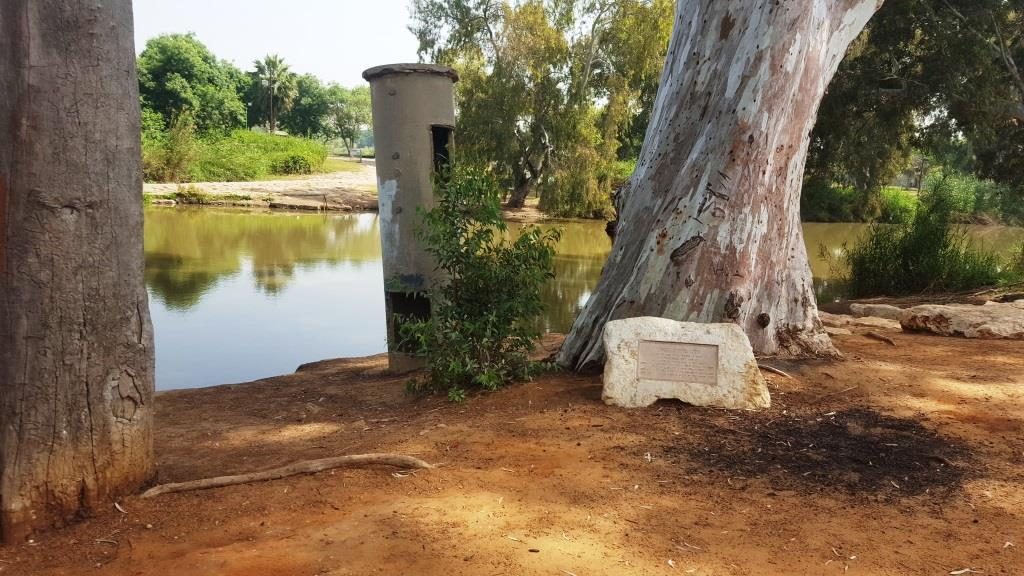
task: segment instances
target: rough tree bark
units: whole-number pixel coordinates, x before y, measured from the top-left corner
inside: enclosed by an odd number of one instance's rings
[[[143,280],[142,211],[140,156],[140,125],[131,0],[3,0],[0,4],[0,538],[11,543],[36,529],[57,525],[95,509],[109,507],[111,500],[140,487],[154,476],[152,433],[154,373],[152,332]]]
[[[656,103],[636,172],[622,193],[626,194],[613,249],[594,295],[580,314],[558,357],[560,364],[580,370],[603,362],[601,334],[606,320],[650,315],[699,322],[736,322],[744,328],[758,354],[788,356],[832,355],[836,353],[819,320],[800,222],[799,202],[806,151],[820,101],[847,48],[881,4],[883,0],[730,0],[678,0],[674,31]]]

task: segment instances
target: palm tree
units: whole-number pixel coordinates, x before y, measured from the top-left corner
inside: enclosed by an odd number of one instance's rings
[[[254,81],[253,86],[255,93],[255,103],[258,108],[267,113],[266,117],[269,121],[269,129],[271,133],[276,132],[278,115],[286,111],[291,107],[296,91],[296,76],[280,56],[276,55],[267,55],[264,59],[255,61]]]

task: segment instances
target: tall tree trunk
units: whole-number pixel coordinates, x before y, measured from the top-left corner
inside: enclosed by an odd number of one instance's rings
[[[527,198],[532,190],[531,181],[530,179],[523,179],[525,180],[518,181],[509,198],[506,204],[507,208],[521,208],[525,206],[525,202]]]
[[[154,471],[152,440],[154,372],[152,334],[143,274],[140,125],[131,0],[3,0],[0,4],[0,374],[0,538],[11,543],[35,529],[57,525],[96,509],[109,509],[111,500],[133,491],[151,479]]]
[[[636,171],[623,192],[626,196],[613,248],[596,291],[578,318],[558,357],[561,364],[579,369],[603,362],[601,334],[606,320],[650,315],[699,322],[735,322],[742,326],[759,354],[797,356],[836,354],[819,321],[800,220],[799,202],[806,152],[820,101],[846,49],[881,4],[883,0],[805,0],[797,3],[771,0],[678,0],[674,31],[654,110]]]

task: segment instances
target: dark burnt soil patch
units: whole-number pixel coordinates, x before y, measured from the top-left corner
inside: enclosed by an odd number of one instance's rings
[[[774,489],[841,490],[851,494],[880,496],[890,498],[923,494],[948,493],[961,485],[967,472],[970,452],[962,442],[943,437],[912,419],[897,418],[869,410],[857,408],[827,414],[786,411],[749,415],[716,424],[710,422],[700,446],[673,447],[668,451],[684,456],[689,465],[699,469],[690,472],[713,472],[725,476],[730,484],[756,478],[768,480]]]

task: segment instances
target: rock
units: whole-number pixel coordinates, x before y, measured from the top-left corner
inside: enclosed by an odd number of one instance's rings
[[[826,326],[825,331],[830,335],[852,335],[853,333],[849,329],[836,327]]]
[[[708,324],[679,322],[661,318],[646,317],[613,321],[606,324],[603,337],[607,358],[605,366],[603,400],[608,404],[631,408],[648,406],[660,399],[676,399],[695,405],[739,409],[757,409],[770,407],[770,398],[766,383],[758,368],[749,340],[740,327],[734,324]]]
[[[150,200],[150,204],[154,206],[176,206],[177,202],[172,199],[157,198]]]
[[[1024,340],[1024,309],[1012,304],[992,304],[983,306],[959,305],[952,306],[934,305],[925,305],[905,310],[900,322],[905,330],[930,332],[945,336],[956,336],[975,339],[1001,339]]]
[[[854,317],[876,317],[898,322],[900,320],[903,310],[895,306],[880,304],[851,304],[850,309]]]
[[[827,327],[840,328],[849,325],[853,320],[850,316],[833,314],[819,310],[819,318],[823,325]]]
[[[901,322],[897,321],[874,317],[863,317],[854,319],[851,325],[858,327],[875,328],[899,331],[902,330]]]

